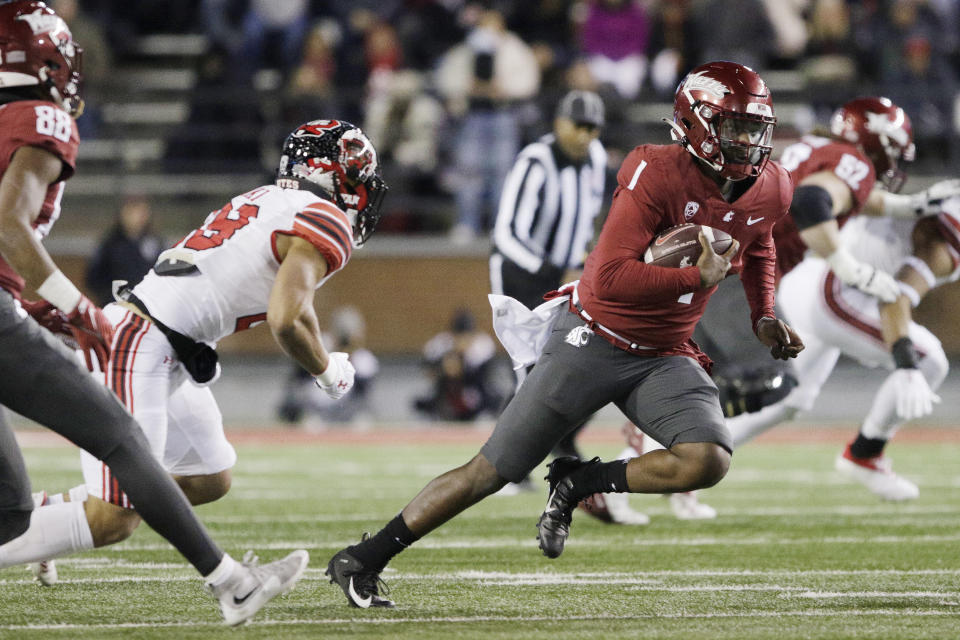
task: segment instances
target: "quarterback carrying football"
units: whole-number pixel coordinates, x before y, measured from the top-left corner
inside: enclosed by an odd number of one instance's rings
[[[646,145],[635,148],[622,164],[608,217],[579,283],[556,292],[563,299],[535,367],[501,415],[492,435],[473,459],[433,480],[380,532],[334,554],[326,571],[354,607],[393,606],[379,591],[380,572],[398,552],[511,481],[520,480],[545,458],[557,441],[592,413],[611,402],[668,448],[639,457],[607,463],[560,457],[549,465],[549,499],[538,524],[541,551],[551,559],[562,554],[574,509],[584,497],[600,492],[657,493],[687,491],[716,484],[727,473],[732,445],[718,400],[717,389],[708,375],[709,360],[689,338],[716,284],[731,271],[742,273],[756,335],[776,359],[795,357],[804,347],[799,337],[774,314],[774,274],[773,225],[787,213],[793,187],[785,170],[769,160],[771,134],[776,120],[769,88],[753,70],[732,62],[714,62],[696,68],[681,81],[674,98],[673,145]],[[642,257],[653,239],[664,230],[689,221],[726,231],[735,239],[728,252],[718,255],[701,234],[702,253],[695,264],[681,269],[645,264]]]

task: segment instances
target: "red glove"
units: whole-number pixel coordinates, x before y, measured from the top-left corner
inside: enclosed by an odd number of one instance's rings
[[[101,371],[105,371],[108,363],[113,335],[113,327],[104,315],[102,310],[92,303],[86,296],[82,296],[77,307],[66,316],[69,323],[69,328],[80,349],[83,351],[87,366],[90,371],[94,371],[90,354],[91,350],[95,354]]]
[[[32,301],[26,300],[21,300],[21,305],[28,314],[40,325],[52,333],[72,336],[72,332],[70,331],[67,316],[60,311],[52,304],[45,300]]]

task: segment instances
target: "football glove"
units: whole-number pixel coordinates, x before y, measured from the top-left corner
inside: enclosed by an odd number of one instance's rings
[[[843,283],[856,288],[887,303],[895,302],[901,294],[900,288],[895,279],[889,274],[860,261],[853,257],[846,249],[841,247],[827,258],[830,268]]]
[[[896,412],[903,420],[912,420],[923,417],[933,412],[933,404],[938,403],[942,400],[931,388],[920,370],[913,368],[898,368],[885,380],[878,394],[892,393],[896,400]]]
[[[110,352],[110,346],[113,336],[113,328],[101,309],[94,305],[86,296],[82,296],[76,308],[66,315],[70,331],[79,348],[83,353],[88,370],[94,371],[91,355],[91,351],[98,362],[101,371],[106,371]]]
[[[348,354],[343,352],[331,352],[329,356],[327,368],[315,378],[316,383],[328,396],[336,400],[341,398],[348,393],[354,384],[355,370],[348,358]]]
[[[924,191],[914,194],[910,196],[912,208],[916,216],[923,216],[940,214],[943,201],[952,197],[960,196],[960,179],[949,179],[937,182]]]
[[[26,312],[39,324],[52,333],[72,336],[67,318],[56,306],[45,300],[32,301],[28,300],[21,300],[21,305]]]

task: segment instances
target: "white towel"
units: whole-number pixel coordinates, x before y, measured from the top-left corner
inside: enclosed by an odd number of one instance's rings
[[[493,327],[496,335],[510,356],[515,370],[522,369],[535,363],[540,355],[556,320],[566,310],[570,295],[562,295],[545,302],[532,310],[511,297],[497,294],[487,294],[493,311]]]

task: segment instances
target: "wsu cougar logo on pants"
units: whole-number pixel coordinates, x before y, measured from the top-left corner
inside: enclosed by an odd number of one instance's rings
[[[587,326],[574,327],[566,336],[565,341],[566,342],[578,348],[587,345],[594,332]]]

